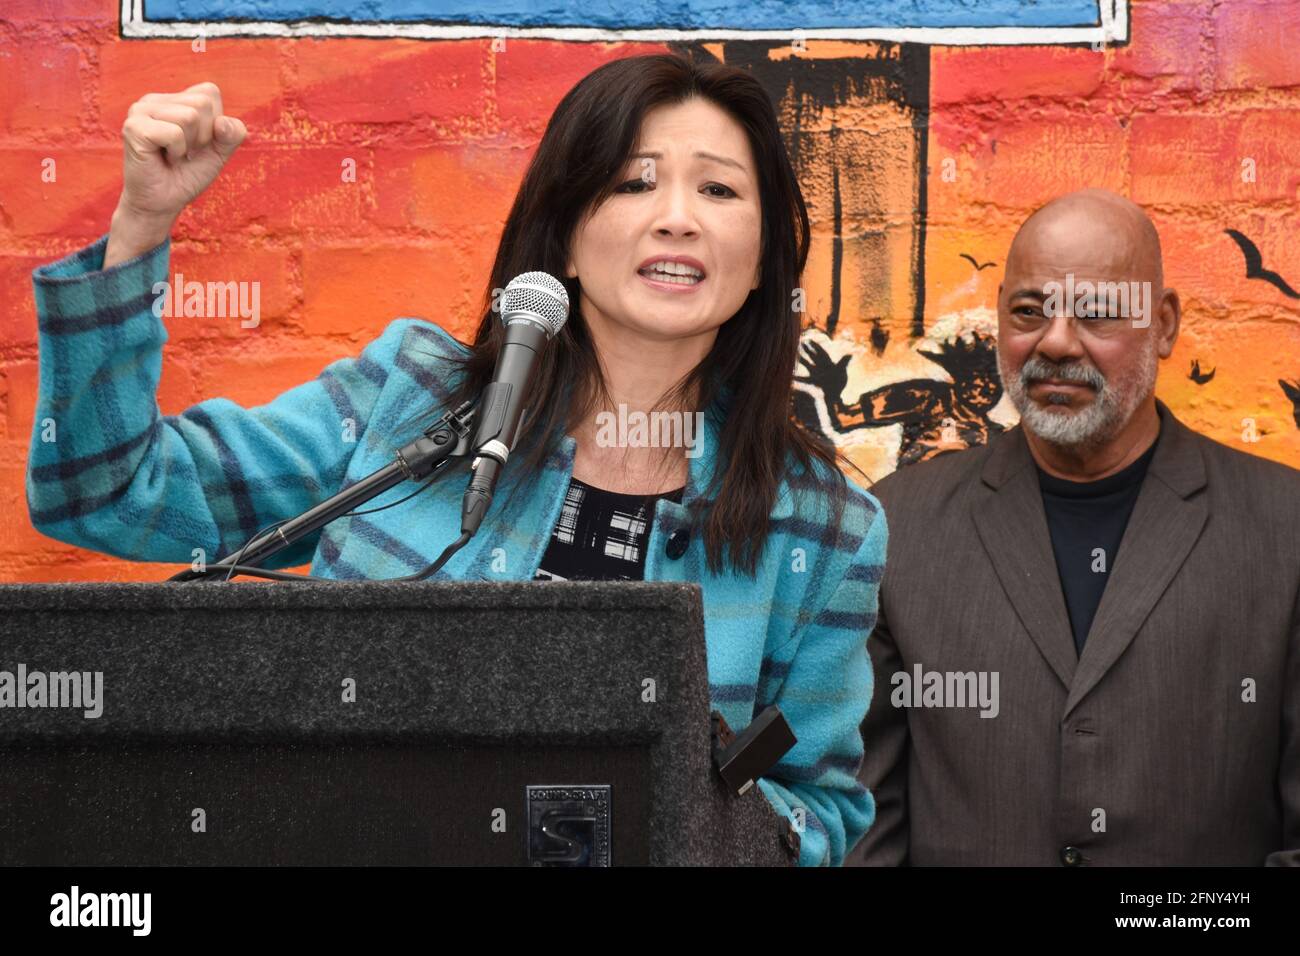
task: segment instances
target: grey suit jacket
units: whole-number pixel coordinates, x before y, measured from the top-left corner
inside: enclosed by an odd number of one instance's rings
[[[1158,402],[1163,432],[1109,574],[1109,580],[1081,656],[1076,654],[1032,457],[1019,426],[986,445],[905,468],[873,486],[891,527],[878,624],[868,643],[877,684],[863,729],[865,752],[860,778],[875,796],[878,818],[844,865],[1075,865],[1300,864],[1300,471],[1231,449],[1189,430]],[[997,676],[997,716],[981,717],[977,706],[926,706],[915,679],[923,686],[938,687],[929,672]],[[975,686],[972,678],[945,678],[951,704]]]

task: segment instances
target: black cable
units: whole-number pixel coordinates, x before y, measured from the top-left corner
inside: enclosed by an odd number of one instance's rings
[[[439,478],[441,469],[445,466],[445,462],[437,467],[433,475],[427,482],[405,497],[380,507],[364,511],[355,511],[346,513],[338,517],[351,517],[367,515],[379,512],[395,506],[411,499],[425,490]]]
[[[320,578],[299,574],[265,569],[250,565],[236,565],[229,566],[236,575],[245,575],[273,580],[302,581],[308,580],[332,583],[338,579]],[[209,580],[215,583],[227,583],[230,579],[230,574],[226,577],[221,579],[200,577],[199,580]]]
[[[187,582],[193,580],[207,580],[216,572],[220,570],[220,565],[216,565],[210,568],[205,564],[203,571],[196,571],[191,568],[173,575],[168,581],[174,581]],[[235,566],[238,566],[238,561],[253,541],[258,539],[264,533],[287,522],[290,519],[282,519],[265,526],[253,534],[243,545],[237,553]],[[230,573],[228,572],[223,581],[230,581]],[[300,577],[297,575],[290,575],[290,577]]]
[[[240,560],[251,543],[259,538],[265,533],[286,523],[288,519],[282,519],[264,527],[258,531],[245,542],[238,552],[234,563],[223,580],[227,582],[231,579],[235,566],[238,566]]]
[[[445,564],[448,559],[468,542],[473,535],[469,532],[462,532],[459,538],[445,549],[435,562],[416,574],[392,579],[381,579],[379,580],[406,582],[421,581],[426,579],[436,572]]]

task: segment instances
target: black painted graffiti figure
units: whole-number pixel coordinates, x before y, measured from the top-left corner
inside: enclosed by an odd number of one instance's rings
[[[970,338],[959,337],[939,345],[935,351],[916,350],[949,373],[951,382],[920,378],[891,383],[861,395],[855,404],[846,404],[840,399],[847,384],[847,363],[852,356],[846,355],[837,362],[816,342],[806,341],[799,361],[809,374],[795,377],[795,381],[809,383],[823,392],[828,419],[836,432],[845,433],[858,429],[902,425],[902,439],[897,462],[898,467],[986,443],[990,436],[1004,429],[988,417],[1002,396],[1003,388],[997,371],[996,342],[992,337],[975,334]]]

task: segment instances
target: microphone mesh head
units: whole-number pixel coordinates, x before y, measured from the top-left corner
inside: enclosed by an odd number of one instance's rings
[[[524,315],[536,318],[548,329],[548,337],[553,337],[567,320],[569,309],[568,292],[559,280],[544,272],[529,272],[517,276],[507,284],[501,300],[501,311],[503,324],[514,317]]]

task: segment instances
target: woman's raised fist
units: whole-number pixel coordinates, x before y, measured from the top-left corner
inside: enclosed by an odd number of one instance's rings
[[[113,218],[104,268],[144,252],[165,240],[182,209],[208,187],[248,133],[241,120],[224,114],[220,89],[212,82],[203,82],[178,93],[148,93],[130,107],[123,128],[124,160],[123,190]]]

